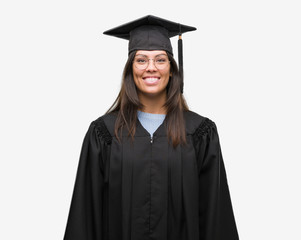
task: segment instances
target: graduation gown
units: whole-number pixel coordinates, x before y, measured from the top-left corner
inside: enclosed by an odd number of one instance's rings
[[[75,184],[65,233],[64,240],[235,240],[239,239],[232,207],[216,124],[209,119],[191,111],[184,112],[186,129],[187,145],[174,148],[168,143],[166,131],[165,120],[154,133],[152,139],[137,118],[137,123],[135,137],[133,143],[125,130],[123,132],[122,142],[120,144],[114,135],[114,127],[117,113],[106,114],[91,123],[83,141]]]

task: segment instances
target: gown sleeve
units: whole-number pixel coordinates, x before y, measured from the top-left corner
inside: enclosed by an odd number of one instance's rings
[[[105,156],[107,145],[109,144],[108,139],[104,136],[108,136],[104,128],[104,124],[101,120],[97,122],[93,121],[90,125],[83,142],[78,166],[74,188],[64,238],[64,240],[99,240],[103,239],[104,224],[103,221],[103,211],[102,207],[103,203],[103,194],[105,181],[104,176],[104,165],[103,163]]]
[[[234,216],[227,180],[225,168],[220,145],[219,138],[216,126],[214,122],[207,118],[199,126],[195,133],[196,148],[199,174],[199,196],[200,238],[202,240],[238,240],[239,238]]]

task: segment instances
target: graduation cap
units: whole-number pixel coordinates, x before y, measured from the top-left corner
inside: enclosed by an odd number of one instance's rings
[[[174,22],[151,15],[146,16],[138,19],[127,23],[112,29],[105,31],[104,34],[124,39],[129,40],[129,54],[134,51],[139,50],[164,50],[173,55],[172,44],[171,46],[170,38],[179,35],[178,46],[178,58],[179,70],[183,81],[183,57],[182,34],[186,32],[196,30],[196,28],[178,23]],[[183,82],[181,82],[181,93],[183,93]]]

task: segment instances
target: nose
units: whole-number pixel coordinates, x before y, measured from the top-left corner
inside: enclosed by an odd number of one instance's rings
[[[153,59],[149,59],[148,65],[146,69],[146,71],[155,71],[158,69],[156,67]]]

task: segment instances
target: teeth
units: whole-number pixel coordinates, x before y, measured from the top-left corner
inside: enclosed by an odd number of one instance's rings
[[[146,78],[145,81],[150,82],[154,82],[158,80],[158,78]]]

